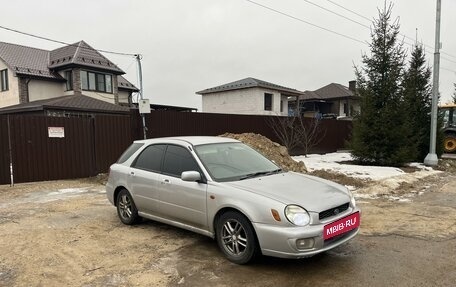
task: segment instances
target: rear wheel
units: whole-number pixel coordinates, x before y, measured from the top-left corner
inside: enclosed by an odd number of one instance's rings
[[[231,262],[238,264],[245,264],[251,262],[256,257],[259,252],[259,249],[253,228],[249,220],[239,212],[229,211],[220,216],[217,222],[216,229],[216,238],[220,249]]]
[[[139,222],[140,218],[138,214],[138,211],[130,194],[127,190],[123,189],[119,193],[116,200],[117,212],[119,217],[122,222],[123,223],[127,225],[132,225]]]
[[[450,135],[445,135],[444,142],[444,151],[448,153],[451,153],[456,152],[456,135],[452,134],[448,134]]]

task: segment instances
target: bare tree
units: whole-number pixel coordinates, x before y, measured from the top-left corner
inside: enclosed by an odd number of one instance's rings
[[[306,156],[313,147],[319,144],[326,134],[326,131],[320,128],[320,120],[315,118],[305,118],[301,116],[293,116],[285,117],[277,116],[268,118],[268,124],[273,130],[275,134],[282,143],[287,149],[289,153],[296,147],[302,147]]]
[[[271,127],[275,134],[281,142],[287,149],[289,153],[293,149],[299,145],[301,140],[301,130],[295,128],[300,120],[300,117],[294,116],[276,116],[274,117],[268,117],[267,120],[268,125]]]
[[[300,123],[301,127],[299,128],[301,131],[301,146],[303,147],[305,157],[309,153],[311,149],[320,143],[326,134],[326,130],[321,129],[321,120],[314,118],[308,118],[308,121],[304,121],[301,117]]]

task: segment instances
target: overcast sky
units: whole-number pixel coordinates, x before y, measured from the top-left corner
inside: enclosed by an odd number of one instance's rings
[[[348,81],[354,79],[354,65],[360,65],[361,54],[370,52],[368,46],[360,42],[370,42],[370,29],[307,3],[312,2],[366,25],[371,25],[370,21],[336,6],[333,2],[370,19],[378,16],[377,8],[384,6],[384,0],[254,0],[259,3],[306,21],[356,39],[351,40],[317,28],[242,0],[153,0],[133,1],[108,0],[49,1],[23,0],[19,1],[2,1],[2,15],[0,25],[66,42],[84,40],[94,48],[129,53],[139,53],[143,55],[144,95],[153,103],[185,106],[201,108],[201,98],[196,91],[248,77],[252,77],[300,90],[315,90],[332,82],[348,85]],[[414,40],[418,28],[418,40],[427,44],[428,64],[432,67],[435,37],[436,0],[394,0],[393,17],[400,17],[401,33]],[[456,0],[442,0],[441,42],[443,43],[440,76],[440,90],[444,102],[449,100],[454,90],[453,85],[456,79]],[[0,41],[47,49],[54,49],[62,45],[6,31],[0,29]],[[126,78],[137,85],[137,68],[133,57],[104,54],[127,73]],[[405,42],[414,42],[406,37]]]

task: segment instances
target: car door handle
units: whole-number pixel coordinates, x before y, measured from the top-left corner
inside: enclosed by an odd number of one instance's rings
[[[132,170],[132,173],[131,171],[129,175],[132,177],[136,176],[135,175],[135,174]]]
[[[169,184],[170,182],[170,180],[168,179],[163,179],[161,183],[164,184]]]

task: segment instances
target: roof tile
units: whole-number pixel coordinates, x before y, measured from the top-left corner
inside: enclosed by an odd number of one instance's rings
[[[289,88],[268,82],[249,77],[241,80],[214,87],[197,92],[197,94],[203,95],[207,94],[220,92],[234,90],[256,87],[268,88],[271,89],[276,90],[294,95],[298,95],[303,93],[295,89]]]
[[[64,80],[60,75],[49,70],[48,63],[49,51],[25,46],[1,42],[0,43],[0,57],[15,73],[32,76],[37,76],[50,79]]]
[[[74,64],[107,70],[117,74],[124,74],[124,71],[122,70],[109,60],[85,42],[81,41],[76,43],[66,46],[50,51],[49,68],[55,68],[64,66],[70,64]]]
[[[118,113],[129,113],[129,108],[113,104],[100,100],[90,97],[82,95],[78,96],[70,95],[72,96],[63,96],[55,98],[48,99],[35,101],[27,103],[10,106],[0,109],[0,114],[28,111],[32,111],[48,109],[82,110],[88,112]]]

